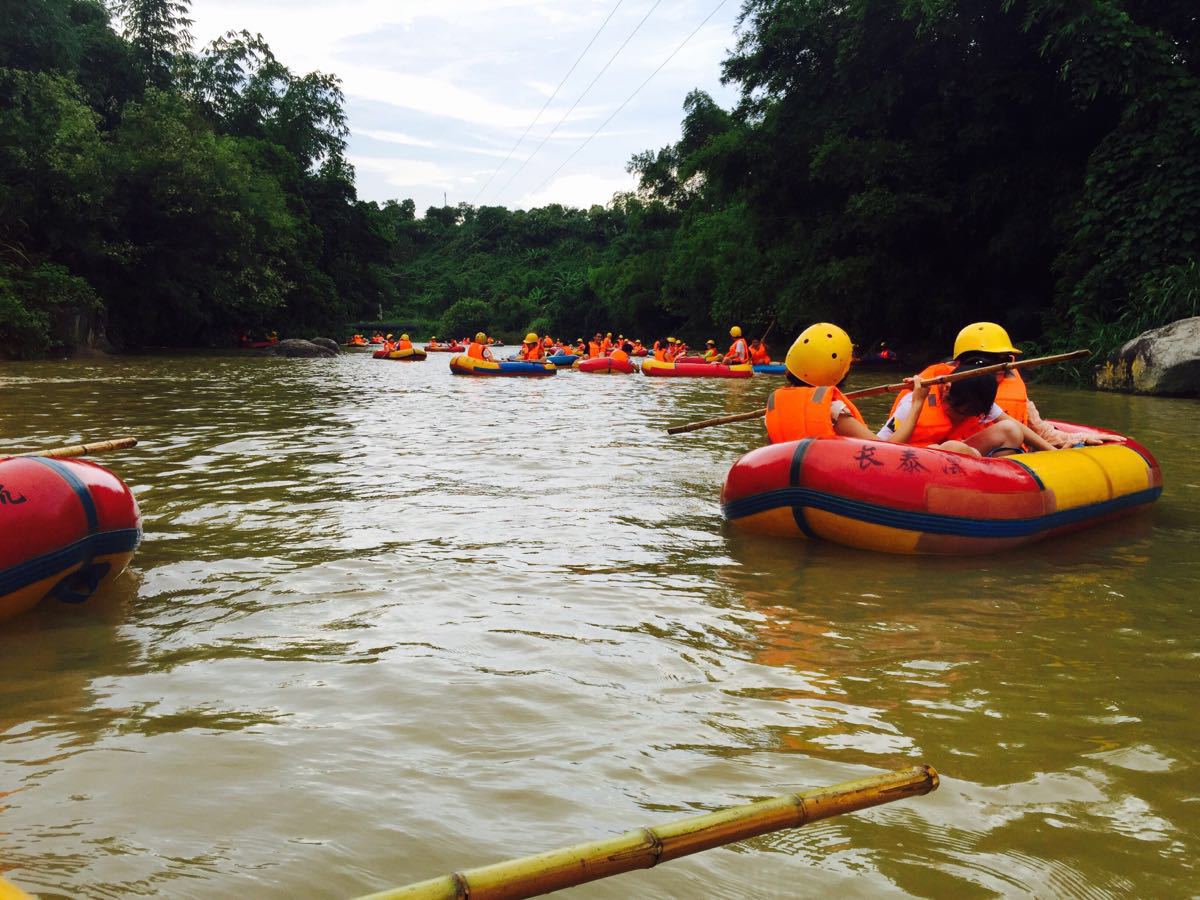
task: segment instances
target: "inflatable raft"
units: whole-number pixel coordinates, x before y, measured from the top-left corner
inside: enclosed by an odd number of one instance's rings
[[[448,345],[430,346],[428,345],[424,348],[427,353],[436,352],[464,353],[467,348],[463,345],[455,344],[453,345]]]
[[[483,360],[463,355],[453,357],[450,361],[450,367],[453,374],[484,376],[538,377],[557,374],[557,367],[546,361],[527,362],[523,361],[499,361]]]
[[[834,437],[787,442],[759,448],[741,457],[728,473],[721,495],[724,516],[738,527],[763,534],[824,539],[863,549],[904,554],[975,554],[1005,550],[1125,515],[1156,501],[1162,490],[1161,472],[1152,454],[1135,442],[1022,454],[1001,458],[977,458],[907,445]],[[1102,433],[1082,426],[1055,423],[1065,430]]]
[[[385,352],[383,358],[395,361],[424,361],[427,357],[426,351],[420,348],[414,347],[412,348],[400,349]]]
[[[669,363],[647,358],[642,365],[642,374],[657,377],[702,377],[725,378],[750,378],[754,373],[752,365],[728,365],[717,363]]]
[[[752,367],[756,374],[786,375],[787,372],[786,365],[782,363],[768,363],[764,364],[754,364]]]
[[[127,566],[142,537],[140,510],[129,488],[113,473],[91,462],[33,457],[0,457],[0,525],[5,539],[0,543],[0,621],[19,615],[46,599],[73,604],[85,603],[101,586],[113,581]]]
[[[547,357],[547,361],[559,368],[571,368],[579,359],[578,355],[570,354],[558,354]]]
[[[580,372],[611,374],[619,373],[624,374],[631,374],[638,370],[633,362],[626,360],[620,362],[609,357],[598,357],[579,361],[575,366]]]

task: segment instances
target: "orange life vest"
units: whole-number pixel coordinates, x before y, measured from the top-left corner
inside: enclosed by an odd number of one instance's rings
[[[927,367],[918,374],[920,378],[926,381],[932,378],[953,373],[956,369],[956,365],[952,363],[937,363]],[[889,414],[889,418],[894,416],[895,412],[903,398],[911,394],[911,390],[904,390],[899,393],[893,403]]]
[[[770,357],[765,345],[760,345],[758,349],[751,348],[751,362],[755,364],[770,364]]]
[[[653,356],[656,361],[663,362],[668,362],[667,351],[661,348],[656,348],[653,352]]]
[[[788,387],[775,390],[768,400],[765,422],[770,443],[778,443],[810,437],[833,437],[837,435],[831,415],[831,405],[836,400],[843,401],[852,416],[865,425],[863,417],[851,401],[836,387]]]
[[[526,361],[535,361],[543,358],[543,352],[540,343],[524,345],[519,357]]]
[[[467,348],[467,355],[472,358],[479,359],[487,359],[486,353],[488,352],[484,344],[478,342],[472,341]]]
[[[629,354],[622,350],[618,349],[612,352],[611,359],[616,362],[628,362],[629,358]]]
[[[396,343],[395,347],[397,350],[401,350],[412,349],[413,347],[411,340],[401,340]]]
[[[1023,425],[1028,426],[1028,400],[1027,387],[1018,371],[1013,370],[1003,374],[999,381],[995,402],[1006,414]]]
[[[744,338],[739,338],[734,341],[729,350],[727,356],[733,357],[732,364],[744,363],[748,361],[749,355],[747,344]]]
[[[588,343],[588,354],[589,358],[597,358],[601,356],[601,344],[593,340]]]
[[[601,355],[608,355],[613,345],[611,339],[605,338],[601,345]]]

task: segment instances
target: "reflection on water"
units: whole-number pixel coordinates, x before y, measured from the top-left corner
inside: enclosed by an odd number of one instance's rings
[[[839,547],[745,536],[721,522],[716,493],[731,461],[761,440],[754,423],[666,438],[667,425],[755,408],[775,381],[709,382],[563,374],[539,381],[452,379],[442,359],[407,366],[350,354],[334,360],[283,360],[231,355],[6,365],[2,444],[15,450],[134,432],[144,445],[107,459],[140,496],[147,537],[129,575],[85,609],[41,608],[0,633],[0,868],[29,890],[73,896],[349,895],[746,800],[926,760],[945,775],[939,793],[576,889],[575,897],[1022,894],[1049,896],[1183,895],[1195,887],[1200,801],[1191,706],[1198,666],[1196,541],[1200,486],[1191,452],[1200,433],[1193,402],[1037,389],[1043,413],[1134,433],[1161,458],[1167,492],[1151,513],[998,557],[941,560],[875,556]],[[865,413],[878,420],[887,401],[869,401]]]

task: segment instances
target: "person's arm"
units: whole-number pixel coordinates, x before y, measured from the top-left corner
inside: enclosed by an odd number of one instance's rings
[[[1087,434],[1080,432],[1066,432],[1045,421],[1032,400],[1027,400],[1029,427],[1042,438],[1059,449],[1073,446],[1080,443],[1091,446],[1099,445],[1107,443],[1124,443],[1127,439],[1121,435],[1097,434]]]

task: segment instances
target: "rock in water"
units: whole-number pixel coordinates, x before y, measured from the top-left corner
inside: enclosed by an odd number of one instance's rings
[[[1191,317],[1146,332],[1125,344],[1109,358],[1096,374],[1096,385],[1099,389],[1161,395],[1200,395],[1200,317]]]
[[[270,348],[274,355],[297,358],[314,358],[333,357],[339,352],[306,340],[292,339],[287,339]]]
[[[339,346],[334,340],[323,337],[315,337],[310,339],[310,343],[332,350],[335,354],[339,354],[341,351]]]

